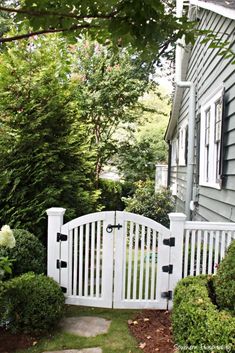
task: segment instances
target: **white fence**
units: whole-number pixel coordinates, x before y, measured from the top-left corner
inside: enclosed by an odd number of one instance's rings
[[[230,244],[235,238],[235,223],[207,222],[192,222],[185,222],[184,228],[183,255],[183,266],[182,270],[183,274],[182,277],[185,277],[189,275],[210,274],[215,274],[220,262],[224,258],[226,250]]]
[[[172,307],[172,297],[175,286],[180,279],[189,275],[214,274],[226,253],[227,248],[235,237],[235,223],[201,222],[186,221],[186,216],[181,213],[169,213],[170,223],[170,230],[157,223],[145,217],[125,212],[101,212],[84,216],[63,224],[63,215],[66,209],[58,208],[47,209],[48,219],[48,275],[54,278],[61,286],[66,294],[66,302],[70,304],[123,308],[147,308],[164,309]]]

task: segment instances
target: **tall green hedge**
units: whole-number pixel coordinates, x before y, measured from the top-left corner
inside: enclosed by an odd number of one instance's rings
[[[189,351],[194,353],[223,352],[232,351],[235,346],[235,318],[229,312],[223,311],[218,311],[216,306],[212,302],[208,292],[208,282],[211,279],[206,276],[201,276],[197,277],[188,277],[180,281],[176,287],[174,295],[174,302],[172,315],[173,329],[174,337],[180,351],[181,352]]]
[[[215,285],[216,299],[218,304],[220,308],[232,310],[235,316],[235,239],[230,246],[228,250],[226,255],[220,264],[217,273],[215,280]]]

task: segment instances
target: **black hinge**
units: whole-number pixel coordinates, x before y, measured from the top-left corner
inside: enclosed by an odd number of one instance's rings
[[[57,259],[56,264],[56,268],[58,269],[63,268],[67,268],[67,262],[59,260],[60,259]]]
[[[164,266],[162,266],[162,271],[167,273],[172,274],[173,272],[173,266],[171,263],[170,265]]]
[[[168,291],[166,292],[162,292],[161,294],[161,298],[168,299],[168,300],[172,300],[173,292],[172,291]]]
[[[67,288],[65,287],[60,287],[63,293],[67,293]]]
[[[163,244],[166,245],[171,246],[169,247],[174,247],[175,245],[175,238],[173,237],[166,239],[163,240]]]
[[[67,241],[68,238],[67,235],[59,233],[57,233],[57,242],[62,241]]]

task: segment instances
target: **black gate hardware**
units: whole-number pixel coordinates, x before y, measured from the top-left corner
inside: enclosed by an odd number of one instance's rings
[[[67,288],[65,287],[60,287],[63,293],[67,293]]]
[[[168,299],[168,300],[172,300],[172,295],[173,295],[172,291],[168,291],[166,292],[162,292],[161,294],[161,298]]]
[[[68,238],[67,235],[59,233],[57,233],[57,242],[62,241],[67,241]]]
[[[172,237],[168,239],[164,239],[163,242],[164,245],[169,245],[167,246],[174,247],[175,245],[175,239],[176,238]]]
[[[173,273],[173,266],[171,263],[170,265],[164,266],[162,266],[162,271],[166,273],[171,274]]]
[[[67,262],[59,260],[60,259],[57,259],[56,264],[56,268],[58,269],[63,268],[67,268]]]
[[[122,228],[124,226],[120,225],[122,224],[114,225],[109,224],[106,229],[107,232],[110,233],[113,231],[113,228],[117,228],[118,230]]]

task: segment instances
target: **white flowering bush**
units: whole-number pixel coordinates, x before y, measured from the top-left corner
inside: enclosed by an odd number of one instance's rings
[[[8,225],[5,225],[1,228],[0,233],[0,247],[13,248],[15,245],[15,239],[13,233],[13,232]],[[2,280],[7,272],[9,275],[12,271],[12,261],[14,260],[11,260],[7,257],[0,257],[0,280]]]

